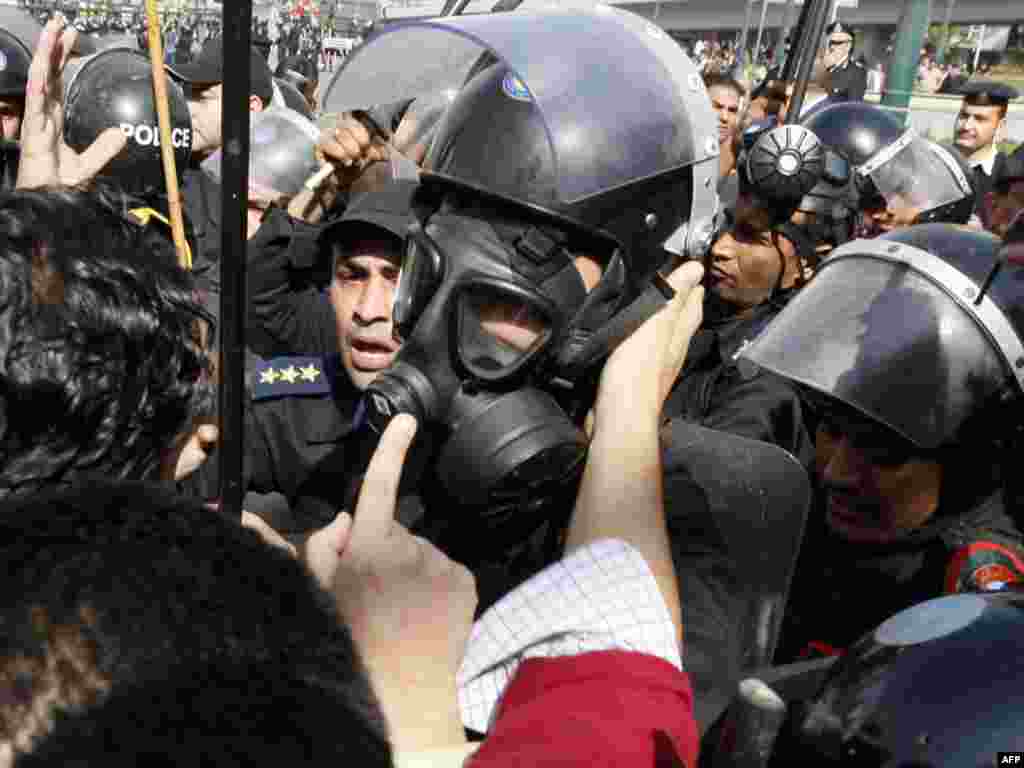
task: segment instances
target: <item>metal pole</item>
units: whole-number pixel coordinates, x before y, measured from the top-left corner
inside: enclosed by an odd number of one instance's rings
[[[938,53],[938,61],[945,65],[945,60],[946,50],[949,45],[951,17],[956,0],[947,0],[943,28],[942,45]]]
[[[753,5],[756,0],[747,0],[744,24],[741,35],[740,42],[740,50],[738,53],[738,61],[742,67],[745,62],[748,40],[749,30]]]
[[[806,91],[817,53],[827,25],[832,4],[836,0],[819,0],[811,13],[804,36],[800,41],[800,64],[791,100],[787,113],[786,124],[792,124],[798,122]]]
[[[975,52],[972,74],[976,73],[978,68],[981,53],[984,41],[986,29],[986,25],[982,25],[977,46]]]
[[[754,62],[756,65],[760,54],[761,45],[765,23],[768,4],[768,0],[762,0],[762,6],[757,38],[754,51]]]
[[[776,66],[781,67],[785,56],[785,40],[791,29],[793,10],[795,6],[795,0],[787,0],[785,8],[783,20],[778,41],[775,50],[774,59]]]
[[[233,53],[224,57],[223,105],[222,208],[219,401],[220,417],[220,489],[221,511],[231,518],[241,519],[244,490],[242,486],[244,433],[246,319],[247,205],[250,138],[249,96],[251,92],[250,57],[252,26],[252,0],[234,0],[223,5],[223,28],[224,50]]]
[[[804,38],[810,17],[813,3],[809,0],[804,1],[796,28],[791,38],[790,52],[786,59],[781,79],[788,82],[793,79],[801,56],[801,42]]]
[[[915,81],[920,52],[927,28],[929,0],[904,0],[904,5],[899,24],[896,46],[886,79],[885,91],[881,101],[882,106],[890,107],[903,112],[905,117],[907,113]]]

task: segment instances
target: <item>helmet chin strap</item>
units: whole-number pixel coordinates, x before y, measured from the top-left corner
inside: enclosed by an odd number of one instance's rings
[[[786,258],[778,244],[777,239],[780,235],[788,240],[793,244],[798,262],[799,271],[797,281],[797,286],[803,282],[803,265],[812,261],[815,253],[815,246],[811,239],[803,229],[789,221],[785,221],[772,227],[772,241],[780,257],[781,267],[778,278],[768,299],[770,301],[778,297],[783,291],[789,289],[782,286],[786,273]]]

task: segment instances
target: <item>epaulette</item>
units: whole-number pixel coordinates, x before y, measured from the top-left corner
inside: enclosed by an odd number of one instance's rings
[[[327,395],[331,393],[331,384],[325,364],[324,358],[316,356],[304,356],[302,357],[282,357],[262,361],[257,365],[253,379],[253,400],[262,400],[279,397],[296,396]]]

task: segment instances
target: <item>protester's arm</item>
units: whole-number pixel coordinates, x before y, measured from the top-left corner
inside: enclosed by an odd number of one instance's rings
[[[602,372],[594,414],[594,431],[583,479],[570,524],[566,544],[566,552],[602,538],[616,538],[628,542],[643,555],[653,573],[681,640],[682,628],[678,590],[664,514],[659,426],[662,406],[682,366],[691,337],[701,322],[703,289],[698,285],[704,271],[698,263],[689,263],[676,270],[668,279],[677,296],[644,324],[611,355]]]
[[[93,144],[80,155],[63,142],[63,71],[77,38],[77,30],[67,27],[66,20],[59,14],[48,22],[41,33],[29,70],[21,137],[21,151],[17,183],[18,189],[60,185],[72,186],[87,182],[124,148],[127,138],[119,128],[113,127],[102,132]]]
[[[456,674],[464,654],[477,601],[474,578],[466,568],[451,560],[426,540],[413,535],[394,519],[402,465],[417,425],[409,415],[399,415],[390,422],[370,463],[353,517],[344,512],[329,526],[310,537],[303,546],[303,556],[319,582],[333,594],[371,678],[389,725],[392,744],[399,750],[422,749],[456,744],[466,741],[457,700]]]

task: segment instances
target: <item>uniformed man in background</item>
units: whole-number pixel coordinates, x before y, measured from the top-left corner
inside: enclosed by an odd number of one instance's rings
[[[954,144],[972,167],[976,194],[975,211],[986,228],[990,227],[991,207],[988,200],[993,189],[993,180],[998,175],[1006,158],[998,149],[998,144],[1006,138],[1006,118],[1010,101],[1018,98],[1019,92],[1013,87],[999,83],[982,81],[968,84],[961,89],[963,100],[955,123]]]
[[[853,59],[855,40],[852,30],[837,20],[826,28],[827,40],[824,61],[828,71],[828,80],[827,89],[830,96],[837,100],[862,101],[867,87],[867,71],[862,63]]]

